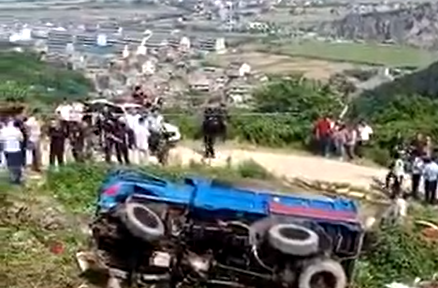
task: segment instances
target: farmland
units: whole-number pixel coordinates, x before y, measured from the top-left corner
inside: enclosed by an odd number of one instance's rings
[[[382,65],[392,67],[422,67],[428,65],[438,58],[438,52],[434,51],[429,51],[408,47],[392,45],[382,45],[371,43],[340,43],[305,40],[300,42],[284,41],[279,41],[257,47],[257,50],[276,54],[315,59],[321,59],[329,61],[344,62],[372,65]]]

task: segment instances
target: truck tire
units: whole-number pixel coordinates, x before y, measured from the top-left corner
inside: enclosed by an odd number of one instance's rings
[[[135,236],[146,241],[154,241],[162,237],[165,232],[164,225],[160,218],[152,211],[144,205],[139,203],[134,202],[130,202],[125,204],[123,216],[121,218],[127,229]]]
[[[316,288],[320,287],[333,288],[345,288],[347,285],[347,280],[346,275],[340,263],[329,259],[324,260],[318,260],[313,262],[304,268],[298,279],[298,288]]]
[[[293,224],[277,224],[270,228],[268,233],[268,237],[270,245],[280,251],[286,254],[297,256],[307,256],[318,252],[319,246],[319,236],[313,231],[309,229],[299,225]]]

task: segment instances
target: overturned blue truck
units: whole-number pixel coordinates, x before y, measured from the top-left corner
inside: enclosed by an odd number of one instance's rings
[[[131,170],[120,170],[109,173],[99,192],[96,215],[92,228],[94,244],[107,266],[123,273],[126,284],[143,283],[163,284],[171,287],[185,285],[212,285],[238,287],[285,287],[310,288],[323,287],[342,288],[347,286],[354,272],[354,265],[362,245],[364,231],[358,219],[357,205],[351,200],[340,198],[316,197],[243,189],[220,181],[202,178],[189,177],[180,182],[174,182],[151,175]]]

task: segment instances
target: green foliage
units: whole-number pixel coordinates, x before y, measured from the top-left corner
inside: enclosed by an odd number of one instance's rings
[[[266,180],[272,178],[272,175],[262,166],[253,160],[248,160],[240,163],[239,164],[236,168],[239,175],[243,178],[250,178]]]
[[[60,102],[63,97],[67,97],[71,99],[78,99],[85,98],[92,87],[91,83],[81,74],[64,68],[55,67],[40,61],[37,55],[30,53],[23,53],[0,51],[0,91],[0,101],[26,102],[32,106],[41,108],[52,105],[57,102]]]
[[[385,226],[376,232],[375,237],[376,241],[369,251],[365,252],[360,261],[358,267],[358,272],[356,280],[357,287],[366,288],[375,288],[382,287],[394,281],[408,283],[412,282],[417,277],[428,279],[438,270],[438,249],[434,249],[434,244],[428,242],[424,240],[419,232],[408,228],[404,226]]]
[[[341,104],[335,93],[327,86],[315,81],[307,80],[301,77],[290,77],[290,79],[275,79],[254,92],[254,109],[230,111],[232,115],[228,128],[228,138],[260,145],[274,147],[307,145],[309,142],[313,123],[319,116],[329,114],[337,115],[341,110]],[[199,139],[201,135],[200,131],[201,115],[196,116],[189,114],[185,115],[170,116],[169,120],[177,124],[185,137]]]
[[[399,78],[392,82],[386,83],[380,86],[373,90],[366,93],[367,94],[376,96],[381,97],[381,101],[391,98],[395,95],[420,95],[434,99],[438,99],[438,62],[435,62],[429,66],[425,69],[404,76]]]
[[[329,86],[323,85],[316,81],[312,81],[301,77],[291,77],[288,79],[275,79],[259,89],[253,95],[256,107],[255,111],[267,113],[293,113],[297,119],[305,121],[312,121],[322,114],[330,114],[340,112],[341,107],[336,95],[331,91]]]
[[[336,117],[340,113],[342,106],[340,96],[333,92],[332,87],[313,81],[307,80],[299,76],[295,76],[288,79],[274,78],[254,93],[254,109],[231,111],[232,116],[230,120],[228,138],[235,139],[260,145],[275,147],[293,146],[298,147],[309,147],[314,121],[320,116],[330,114]],[[353,99],[350,105],[350,120],[355,121],[362,118],[368,121],[375,130],[371,145],[365,152],[368,157],[380,164],[387,165],[390,160],[391,141],[400,131],[405,138],[413,137],[415,133],[421,132],[432,137],[433,140],[438,141],[438,89],[438,63],[434,63],[426,70],[406,76],[373,91],[369,91]],[[200,116],[186,115],[180,115],[170,119],[179,125],[184,135],[189,138],[200,138]],[[413,91],[417,94],[393,93],[404,90]],[[242,115],[255,112],[263,114],[251,115]],[[418,87],[406,89],[410,84]],[[424,79],[430,80],[427,84]]]
[[[419,132],[431,136],[435,143],[438,139],[438,61],[424,70],[413,73],[399,78],[392,82],[384,84],[371,91],[365,92],[354,100],[352,104],[351,117],[368,119],[371,124],[375,127],[377,137],[374,142],[374,148],[384,149],[388,150],[391,138],[400,132],[406,138],[410,137]]]

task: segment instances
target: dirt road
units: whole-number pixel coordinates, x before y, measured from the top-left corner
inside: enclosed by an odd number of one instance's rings
[[[218,152],[217,158],[210,163],[216,166],[225,165],[230,162],[234,164],[250,159],[258,163],[275,175],[280,177],[293,178],[298,177],[306,179],[325,181],[329,182],[348,183],[357,186],[367,188],[373,183],[373,178],[383,179],[387,171],[382,168],[361,166],[350,163],[313,156],[293,154],[284,152],[277,152],[253,151],[241,149],[220,148]],[[198,162],[201,161],[201,155],[190,148],[184,147],[177,147],[171,152],[174,159],[184,165],[188,164],[192,161]]]
[[[329,182],[348,183],[360,187],[368,188],[373,181],[373,178],[383,178],[386,172],[385,169],[355,165],[355,164],[328,159],[307,155],[301,155],[284,152],[240,149],[229,147],[219,147],[217,154],[217,159],[211,160],[211,165],[218,166],[227,165],[227,163],[236,164],[243,161],[251,159],[259,164],[278,177],[292,178],[299,177],[304,179],[325,181]],[[202,162],[202,156],[191,147],[185,146],[179,146],[171,150],[171,163],[177,165],[187,165],[193,162]],[[43,163],[48,166],[48,154],[47,149],[43,149]],[[135,164],[135,159],[132,160]]]

